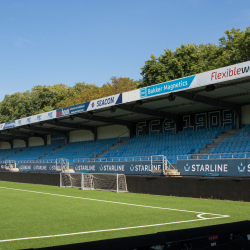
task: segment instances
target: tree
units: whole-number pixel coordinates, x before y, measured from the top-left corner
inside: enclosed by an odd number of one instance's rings
[[[5,95],[5,97],[0,106],[0,113],[3,118],[2,118],[1,122],[5,121],[5,122],[14,120],[29,116],[34,114],[35,112],[33,104],[31,98],[30,91],[27,91],[23,93],[18,92],[11,95]]]
[[[182,45],[176,48],[175,53],[168,49],[164,49],[164,54],[157,58],[152,54],[150,58],[141,69],[141,74],[143,77],[142,82],[138,84],[138,87],[143,87],[184,77],[200,73],[214,69],[250,60],[250,26],[244,31],[233,29],[230,31],[226,31],[227,38],[223,37],[219,39],[219,45],[208,44],[204,45],[203,44],[199,45],[194,44]]]
[[[61,108],[78,104],[105,97],[132,90],[137,88],[137,82],[132,79],[124,77],[111,77],[111,82],[109,82],[105,84],[101,87],[99,87],[93,84],[80,83],[76,83],[76,85],[72,87],[71,92],[71,94],[66,98],[58,103],[56,104],[57,108]]]
[[[223,46],[223,53],[221,59],[221,63],[225,65],[230,65],[250,60],[250,26],[246,28],[245,32],[238,29],[233,28],[231,31],[225,31],[226,37],[227,38],[223,37],[219,39],[219,43],[222,48]]]
[[[32,88],[31,97],[35,114],[37,114],[49,111],[55,109],[58,102],[59,102],[66,99],[70,93],[70,87],[67,86],[63,84],[55,84],[57,85],[50,86],[46,86],[46,85],[42,86],[38,85]]]
[[[56,108],[61,108],[74,105],[92,100],[91,97],[92,96],[99,96],[99,88],[97,85],[93,84],[88,84],[84,82],[78,82],[80,83],[76,83],[72,88],[69,88],[67,97],[63,99],[58,101],[56,105]]]
[[[1,122],[11,121],[49,111],[56,109],[56,104],[60,101],[66,99],[69,92],[70,88],[63,84],[57,84],[53,86],[40,86],[40,85],[33,87],[31,91],[27,91],[23,93],[18,92],[11,95],[5,95],[4,100],[0,104],[0,116]]]

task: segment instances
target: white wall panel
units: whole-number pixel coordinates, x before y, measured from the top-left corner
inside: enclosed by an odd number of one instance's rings
[[[30,137],[29,140],[29,146],[39,146],[44,145],[44,140],[42,138],[36,137]]]
[[[250,124],[250,105],[246,105],[241,107],[242,115],[242,124]]]
[[[13,148],[26,147],[26,145],[25,141],[21,140],[14,140],[13,143]]]
[[[135,101],[140,100],[140,89],[135,89],[137,90],[133,90],[128,92],[124,92],[123,95],[123,103],[125,103]]]
[[[0,142],[0,149],[10,149],[11,147],[10,143],[6,142]]]
[[[109,125],[111,126],[98,127],[97,130],[97,139],[115,138],[116,137],[121,136],[119,135],[123,134],[122,137],[129,136],[130,134],[130,133],[127,127],[122,125]]]
[[[71,131],[69,135],[69,142],[74,142],[83,141],[94,140],[94,136],[92,132],[87,130],[78,130],[74,131]]]

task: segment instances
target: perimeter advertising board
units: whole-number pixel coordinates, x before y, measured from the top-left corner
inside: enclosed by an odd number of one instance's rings
[[[19,164],[18,165],[19,171],[37,172],[51,172],[58,173],[60,172],[56,171],[56,163],[21,163]]]
[[[80,162],[74,163],[74,168],[75,172],[97,173],[115,173],[119,174],[136,175],[162,175],[159,173],[152,173],[151,170],[162,170],[162,163],[153,164],[151,168],[151,161],[127,161],[115,162],[111,161],[109,162]]]
[[[152,173],[151,170],[162,170],[162,163],[153,164],[151,168],[151,161],[136,161],[114,162],[80,162],[74,163],[73,167],[75,172],[96,173],[115,173],[119,174],[138,175],[162,175],[162,173]],[[18,167],[20,172],[24,171],[25,172],[38,172],[42,173],[43,172],[47,173],[50,172],[55,173],[59,173],[59,171],[56,171],[56,163],[21,163],[16,166]],[[1,166],[0,171],[7,171],[4,165],[0,165]]]
[[[245,158],[247,159],[216,159],[210,160],[206,159],[190,160],[177,160],[177,168],[181,175],[204,176],[217,175],[223,177],[233,177],[231,176],[238,177],[250,177],[250,159]]]
[[[0,171],[3,172],[9,172],[8,168],[7,170],[5,164],[1,163],[0,166]]]

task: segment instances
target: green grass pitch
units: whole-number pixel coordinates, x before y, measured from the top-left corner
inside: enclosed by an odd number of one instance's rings
[[[0,249],[16,249],[35,248],[107,239],[154,233],[162,231],[166,231],[220,224],[246,220],[250,220],[250,203],[221,200],[185,198],[177,197],[127,193],[116,193],[104,191],[83,191],[78,189],[39,185],[6,182],[0,181]]]

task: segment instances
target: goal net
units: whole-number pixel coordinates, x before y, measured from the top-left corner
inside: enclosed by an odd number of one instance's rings
[[[61,172],[60,175],[60,187],[71,187],[80,188],[83,190],[101,190],[119,192],[128,192],[127,188],[126,177],[124,174],[103,174],[75,173],[65,173]]]

